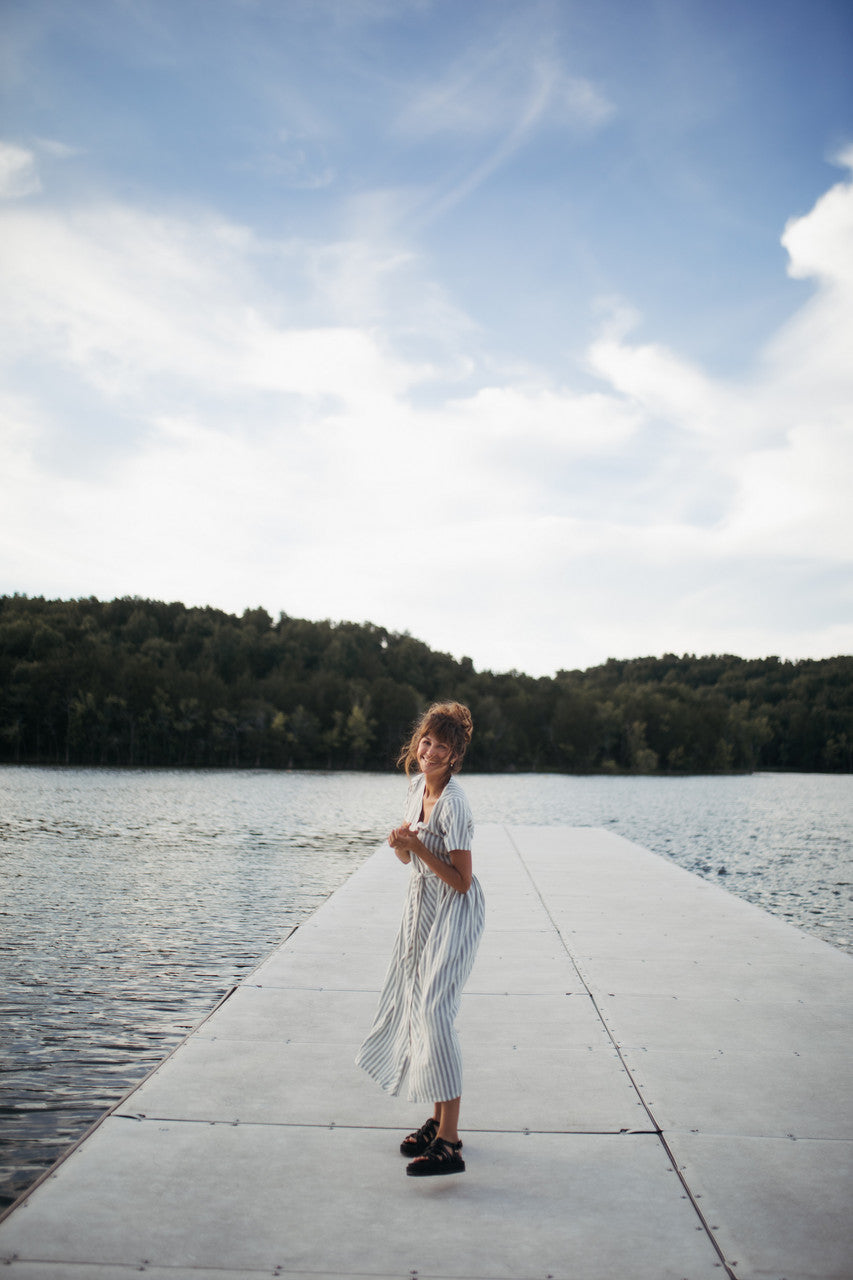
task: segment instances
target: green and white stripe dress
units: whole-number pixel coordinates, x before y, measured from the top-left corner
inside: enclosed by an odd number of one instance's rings
[[[474,878],[466,895],[450,887],[412,853],[409,885],[401,922],[372,1029],[359,1051],[355,1061],[390,1094],[397,1095],[408,1071],[408,1099],[413,1102],[447,1101],[462,1095],[462,1063],[455,1023],[463,988],[473,966],[484,925],[484,899],[480,883]],[[450,865],[449,851],[472,848],[473,821],[466,795],[455,777],[450,778],[432,810],[428,823],[420,822],[425,782],[421,774],[410,785],[403,821],[418,829],[419,838],[429,851]]]

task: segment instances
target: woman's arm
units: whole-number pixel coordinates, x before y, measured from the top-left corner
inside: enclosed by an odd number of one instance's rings
[[[416,854],[421,861],[450,887],[463,894],[467,893],[472,883],[472,855],[471,850],[458,849],[449,851],[450,864],[430,852],[417,835],[408,828],[404,827],[392,832],[388,842],[402,860],[409,863],[412,852]]]
[[[436,875],[462,894],[467,894],[473,880],[472,861],[472,850],[450,850],[448,855],[452,861],[449,865],[425,849],[426,858],[419,850],[417,855],[422,858]]]

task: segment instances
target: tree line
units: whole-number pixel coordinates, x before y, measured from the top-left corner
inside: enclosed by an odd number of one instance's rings
[[[0,758],[3,762],[117,766],[260,767],[306,769],[387,769],[423,707],[436,699],[455,698],[471,706],[476,731],[465,767],[477,771],[539,771],[625,773],[714,773],[768,769],[839,772],[853,769],[853,656],[798,661],[691,655],[612,660],[586,670],[560,670],[553,678],[475,670],[472,660],[434,651],[418,639],[368,623],[309,621],[249,608],[240,617],[218,610],[137,598],[54,600],[17,595],[0,597]]]

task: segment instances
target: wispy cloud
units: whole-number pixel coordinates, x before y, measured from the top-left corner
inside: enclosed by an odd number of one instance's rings
[[[600,128],[610,120],[616,110],[600,88],[587,79],[570,75],[553,52],[544,50],[541,36],[534,43],[513,26],[485,47],[476,46],[461,56],[443,78],[415,89],[396,119],[394,131],[412,141],[442,136],[472,145],[488,144],[487,152],[470,166],[463,177],[452,180],[448,189],[433,196],[421,218],[431,222],[465,199],[500,169],[540,130],[548,128],[583,136]]]
[[[41,181],[37,169],[36,158],[33,152],[17,145],[0,141],[0,199],[19,199],[33,194],[41,190]]]
[[[251,169],[269,178],[280,181],[284,186],[296,190],[317,190],[328,187],[335,181],[336,173],[334,166],[328,163],[317,140],[304,134],[296,134],[287,130],[282,130],[274,146],[265,151],[256,153],[238,167],[245,169]]]
[[[63,160],[72,159],[82,154],[82,149],[56,139],[48,138],[39,138],[34,141],[38,151],[54,159]]]
[[[395,122],[395,131],[407,137],[428,137],[439,134],[480,138],[533,127],[537,122],[571,130],[597,129],[611,118],[615,109],[601,89],[588,79],[571,75],[551,50],[544,51],[541,36],[533,42],[514,29],[499,36],[488,47],[477,46],[463,53],[443,78],[415,88]]]

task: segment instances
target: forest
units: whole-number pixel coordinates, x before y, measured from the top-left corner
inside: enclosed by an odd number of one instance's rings
[[[384,770],[391,767],[419,712],[433,700],[455,698],[470,705],[476,730],[465,768],[482,772],[514,771],[667,774],[747,772],[757,769],[848,772],[853,768],[853,656],[798,661],[691,655],[613,659],[587,670],[560,670],[553,678],[475,670],[472,660],[434,651],[413,636],[368,623],[309,621],[249,608],[240,617],[215,609],[136,598],[56,600],[18,595],[0,597],[0,762],[74,765]]]

